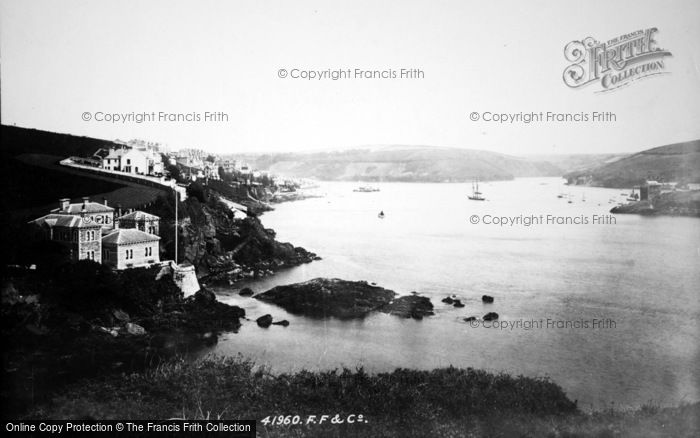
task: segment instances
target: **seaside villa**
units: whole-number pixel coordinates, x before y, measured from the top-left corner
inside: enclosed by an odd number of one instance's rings
[[[56,242],[67,248],[69,261],[92,260],[119,270],[152,265],[160,262],[159,217],[140,211],[133,211],[114,219],[114,208],[108,206],[106,200],[102,204],[90,201],[88,197],[84,197],[82,203],[70,203],[70,199],[60,199],[58,208],[51,210],[50,214],[28,222],[36,227],[40,237]]]
[[[102,263],[115,269],[119,270],[143,266],[148,266],[159,262],[159,245],[160,237],[156,235],[151,234],[135,229],[116,229],[101,239],[102,249]]]

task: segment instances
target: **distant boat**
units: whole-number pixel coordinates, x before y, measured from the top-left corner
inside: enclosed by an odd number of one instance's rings
[[[479,191],[479,188],[478,179],[475,179],[472,183],[472,194],[467,197],[471,200],[479,201],[483,201],[486,199],[482,196],[482,192]]]
[[[636,193],[634,187],[632,191],[632,192],[628,198],[627,197],[627,201],[635,201],[635,202],[639,200],[639,194]]]
[[[560,194],[556,196],[558,197],[556,198],[564,198],[564,194]]]
[[[382,219],[386,216],[385,215],[383,211],[380,211],[379,215],[378,213],[378,218]]]
[[[362,186],[353,190],[353,192],[360,192],[365,193],[374,192],[378,192],[381,190],[380,189],[375,187],[369,186]]]
[[[585,195],[584,193],[582,196],[582,202],[586,202]]]
[[[569,204],[573,203],[572,199],[572,195],[570,194],[569,193],[568,198],[567,204],[568,202]]]

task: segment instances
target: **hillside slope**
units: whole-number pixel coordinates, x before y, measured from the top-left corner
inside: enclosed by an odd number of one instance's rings
[[[310,177],[322,180],[367,181],[391,181],[456,182],[469,181],[476,177],[485,180],[504,180],[528,176],[559,176],[563,174],[560,168],[548,162],[478,150],[474,150],[421,146],[388,146],[331,152],[293,153],[235,156],[251,163],[256,168],[291,177]]]
[[[568,173],[564,177],[572,184],[585,184],[595,186],[618,188],[631,187],[642,183],[647,179],[660,181],[685,183],[692,182],[700,182],[700,140],[673,144],[649,149],[609,163],[583,170]]]

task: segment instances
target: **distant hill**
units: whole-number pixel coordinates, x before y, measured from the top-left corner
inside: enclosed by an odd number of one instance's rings
[[[642,183],[647,179],[665,182],[693,183],[700,182],[700,140],[688,141],[649,149],[605,164],[567,173],[564,177],[572,184],[585,184],[595,186],[621,188],[630,187]]]
[[[236,155],[235,158],[249,162],[253,168],[264,170],[290,177],[308,177],[323,180],[358,181],[381,181],[462,182],[477,177],[484,180],[508,180],[517,177],[552,176],[560,176],[565,172],[562,168],[547,161],[506,155],[487,151],[425,146],[404,146],[398,145],[361,148],[340,151],[324,152]]]

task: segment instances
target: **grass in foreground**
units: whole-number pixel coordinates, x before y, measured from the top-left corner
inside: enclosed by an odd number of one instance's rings
[[[258,426],[260,436],[380,436],[384,437],[463,436],[601,437],[672,436],[698,436],[699,403],[671,409],[646,408],[630,412],[609,411],[590,414],[581,413],[557,385],[546,379],[508,376],[471,369],[448,368],[425,371],[398,369],[391,373],[369,375],[361,369],[323,372],[308,372],[274,375],[242,358],[210,358],[194,362],[175,360],[141,373],[88,380],[72,386],[32,413],[28,418],[166,419],[170,418],[199,419],[207,418],[262,419],[268,416],[299,415],[303,420],[308,416],[361,414],[368,420],[366,424],[338,425]]]

